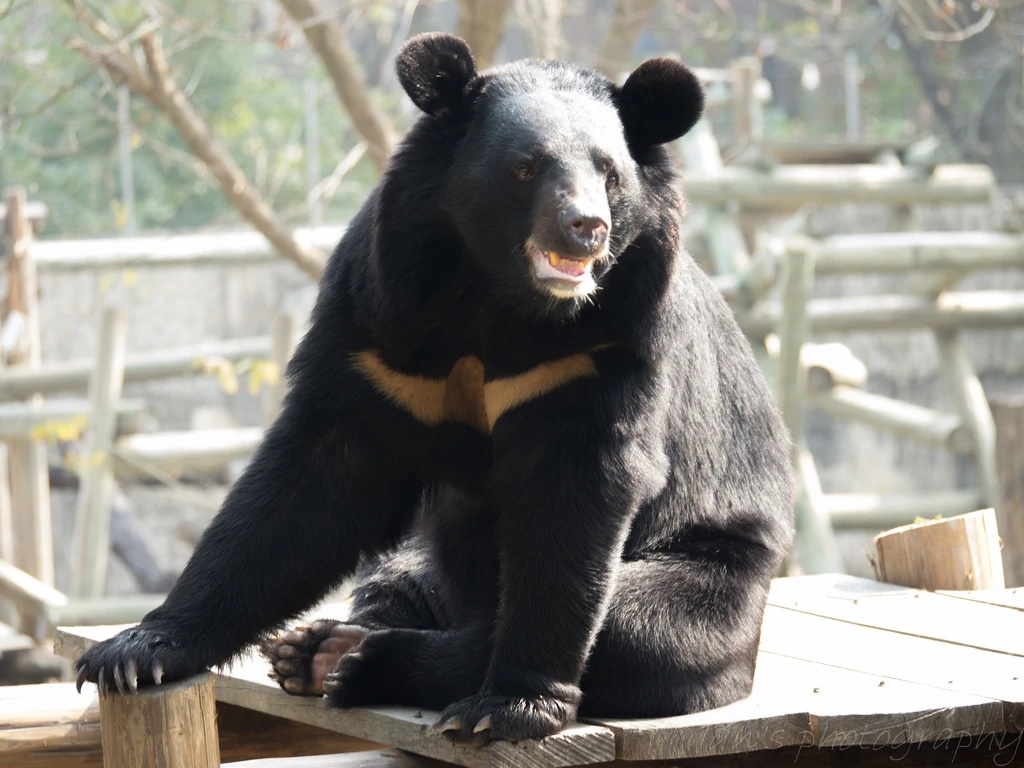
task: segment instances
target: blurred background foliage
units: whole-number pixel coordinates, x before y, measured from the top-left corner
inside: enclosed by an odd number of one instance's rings
[[[725,67],[738,56],[758,55],[773,93],[765,117],[765,138],[784,140],[841,138],[847,132],[843,85],[850,55],[856,55],[864,138],[911,139],[935,133],[945,141],[945,158],[993,163],[1003,182],[1024,182],[1024,0],[632,0],[515,0],[507,4],[496,61],[546,53],[595,65],[599,49],[629,12],[645,14],[627,65],[655,55],[675,56],[694,66]],[[0,184],[21,184],[51,208],[43,236],[88,235],[123,230],[128,223],[119,190],[117,84],[73,43],[88,35],[75,9],[84,10],[126,36],[149,25],[158,28],[175,79],[256,189],[287,224],[304,223],[309,184],[306,135],[311,88],[319,127],[316,149],[326,173],[361,141],[317,57],[296,23],[275,0],[147,0],[0,0]],[[237,214],[170,122],[146,100],[132,97],[130,114],[136,224],[139,229],[178,229],[238,222]],[[431,29],[456,30],[461,3],[454,0],[321,0],[316,12],[337,22],[355,55],[371,101],[398,133],[415,117],[395,82],[390,61],[404,38]],[[325,221],[345,221],[375,181],[378,169],[366,154],[342,180],[322,215]]]

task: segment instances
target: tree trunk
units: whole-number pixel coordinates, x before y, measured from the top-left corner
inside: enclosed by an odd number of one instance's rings
[[[482,69],[493,64],[503,35],[509,0],[459,0],[459,17],[458,34],[468,43],[478,67]]]
[[[595,67],[612,80],[616,80],[629,69],[633,52],[641,34],[648,23],[658,4],[658,0],[616,0],[613,15],[603,44],[598,54]]]
[[[395,145],[395,137],[389,124],[379,113],[371,102],[365,80],[355,55],[348,43],[338,21],[318,7],[314,0],[279,0],[280,4],[299,25],[308,41],[321,60],[330,77],[339,98],[349,115],[354,127],[367,144],[368,151],[379,169],[383,168]]]

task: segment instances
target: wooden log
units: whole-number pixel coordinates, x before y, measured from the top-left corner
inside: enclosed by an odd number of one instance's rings
[[[37,404],[14,402],[0,402],[0,439],[6,440],[30,437],[32,432],[53,423],[68,422],[80,417],[88,417],[90,410],[90,402],[84,399],[71,399],[55,400],[51,399]],[[139,431],[146,409],[146,404],[141,400],[119,400],[115,410],[115,429],[118,434],[127,434]]]
[[[110,550],[111,506],[114,494],[114,478],[111,452],[115,439],[116,409],[123,387],[126,341],[124,312],[117,308],[107,307],[102,316],[95,372],[90,384],[90,397],[92,404],[91,422],[81,459],[79,493],[77,499],[73,544],[76,555],[70,592],[77,596],[99,596],[105,593]]]
[[[941,369],[949,393],[959,411],[964,424],[972,436],[974,444],[973,454],[978,480],[986,506],[993,506],[998,496],[998,482],[996,477],[995,442],[995,427],[989,405],[984,391],[964,346],[955,333],[936,333],[935,338],[942,364]]]
[[[41,241],[36,245],[35,256],[40,271],[67,271],[151,268],[181,266],[206,266],[213,267],[239,265],[280,264],[281,258],[262,235],[250,228],[237,230],[153,236]],[[301,245],[331,251],[345,232],[345,224],[295,229],[295,238]]]
[[[37,225],[48,217],[49,213],[48,207],[45,203],[36,201],[29,201],[24,204],[23,208],[25,217],[37,228]],[[0,220],[6,219],[8,207],[5,203],[0,202]]]
[[[921,522],[897,528],[875,536],[876,558],[875,565],[877,577],[880,581],[928,590],[1004,589],[1004,583],[998,535],[994,510],[986,509],[951,518]]]
[[[213,679],[208,672],[197,677],[140,690],[137,695],[123,696],[114,692],[99,700],[104,768],[221,768]]]
[[[67,604],[67,599],[63,593],[14,565],[0,559],[0,594],[15,603],[25,613],[47,617],[55,610]]]
[[[727,205],[732,204],[773,209],[791,210],[806,204],[829,204],[851,202],[895,205],[904,204],[986,203],[995,188],[993,170],[983,165],[945,165],[936,167],[932,173],[920,169],[869,164],[844,166],[815,165],[795,166],[778,166],[768,173],[746,167],[726,166],[713,173],[687,172],[685,183],[687,197],[692,203]]]
[[[1024,395],[995,397],[990,401],[996,432],[995,459],[998,488],[995,510],[999,530],[1003,540],[1002,560],[1006,585],[1010,587],[1024,586]]]
[[[1017,268],[1024,266],[1024,236],[1000,233],[967,231],[963,232],[904,232],[877,234],[838,235],[805,242],[792,238],[786,241],[786,250],[810,247],[815,256],[817,274],[837,274],[857,272],[901,272],[911,270],[943,271],[952,269]]]
[[[802,348],[808,336],[806,305],[813,289],[814,275],[813,255],[807,250],[792,252],[784,265],[781,284],[781,295],[782,307],[776,332],[779,340],[778,369],[778,396],[780,408],[795,445],[801,441],[803,433],[803,410],[806,398],[806,374],[801,361]]]
[[[791,165],[830,165],[871,164],[879,154],[884,152],[897,153],[902,151],[908,146],[906,142],[866,139],[841,139],[791,141],[762,140],[758,145],[762,152],[782,164]]]
[[[148,594],[110,595],[98,598],[69,598],[65,605],[54,608],[51,612],[51,626],[125,624],[137,622],[147,613],[162,604],[166,598],[166,594]]]
[[[846,345],[834,342],[826,343],[805,342],[801,349],[801,364],[807,372],[808,390],[812,392],[821,392],[840,385],[859,387],[866,383],[868,375],[866,366]],[[774,359],[779,357],[779,340],[777,334],[768,334],[765,338],[765,350],[767,355]]]
[[[136,434],[121,438],[114,444],[115,475],[128,477],[146,475],[149,469],[155,469],[168,474],[203,473],[220,471],[228,462],[249,457],[262,440],[263,432],[262,428],[225,428]]]
[[[869,425],[900,437],[945,448],[957,454],[971,454],[974,449],[974,442],[971,432],[960,417],[847,386],[839,385],[824,391],[812,391],[809,395],[809,404],[836,417]]]
[[[944,293],[935,300],[921,296],[895,295],[881,295],[810,299],[807,310],[811,333],[837,333],[857,331],[901,331],[925,329],[949,330],[1012,327],[1024,325],[1024,291],[983,290],[979,291]],[[754,309],[737,313],[737,321],[748,336],[763,336],[773,331],[782,315],[779,302],[763,303]]]
[[[166,378],[206,375],[196,363],[206,358],[221,358],[233,362],[248,358],[266,358],[271,352],[270,337],[250,337],[218,341],[132,354],[125,362],[124,382],[129,383]],[[47,393],[86,390],[95,360],[78,360],[48,365],[37,370],[0,369],[0,392],[7,398],[19,399],[28,397],[35,393]]]
[[[14,564],[46,584],[54,584],[53,538],[46,451],[45,445],[22,439],[9,441],[8,447],[11,508],[11,525],[14,544]],[[6,225],[8,264],[8,295],[6,323],[17,314],[25,324],[25,332],[19,349],[8,358],[8,363],[37,369],[41,361],[41,350],[36,267],[31,250],[32,232],[27,213],[25,189],[15,187],[6,194]],[[38,631],[36,616],[22,615],[22,625],[31,635]]]
[[[952,517],[976,510],[984,506],[980,490],[973,490],[936,492],[920,495],[884,495],[860,493],[840,493],[824,494],[821,502],[827,511],[834,527],[838,529],[883,530],[912,523],[917,518]]]

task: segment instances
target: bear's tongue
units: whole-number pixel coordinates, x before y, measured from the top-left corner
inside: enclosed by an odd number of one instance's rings
[[[533,247],[531,251],[537,276],[542,279],[565,279],[578,282],[584,279],[594,259],[586,257],[580,258],[569,257],[552,251],[542,251]]]
[[[571,258],[563,256],[553,252],[545,253],[547,260],[550,265],[560,272],[573,277],[577,277],[582,276],[593,259],[589,258]]]

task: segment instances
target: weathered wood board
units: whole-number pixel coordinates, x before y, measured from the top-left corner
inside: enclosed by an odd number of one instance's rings
[[[597,719],[540,742],[492,745],[486,748],[462,745],[425,733],[437,713],[397,707],[327,710],[319,699],[288,696],[266,678],[267,664],[253,656],[217,674],[217,696],[220,701],[383,744],[437,760],[467,766],[568,766],[620,761],[691,759],[810,746],[829,748],[891,748],[897,745],[1024,731],[1024,589],[992,593],[930,593],[846,576],[824,575],[774,581],[764,624],[754,688],[750,698],[720,709],[679,717],[644,720]],[[60,631],[56,652],[71,658],[120,627],[94,627]],[[377,753],[367,765],[413,765],[412,758],[393,751]],[[346,605],[321,606],[314,614],[344,618]]]
[[[292,697],[267,678],[268,664],[254,653],[229,667],[216,671],[216,697],[220,701],[383,744],[470,768],[557,768],[615,760],[615,741],[612,732],[600,726],[580,724],[554,736],[538,741],[515,743],[498,742],[483,748],[454,742],[442,735],[430,735],[425,732],[437,719],[437,712],[401,707],[381,707],[334,710],[326,708],[319,697]],[[124,626],[104,626],[59,630],[55,646],[56,653],[69,658],[76,657],[100,640],[117,633]]]

